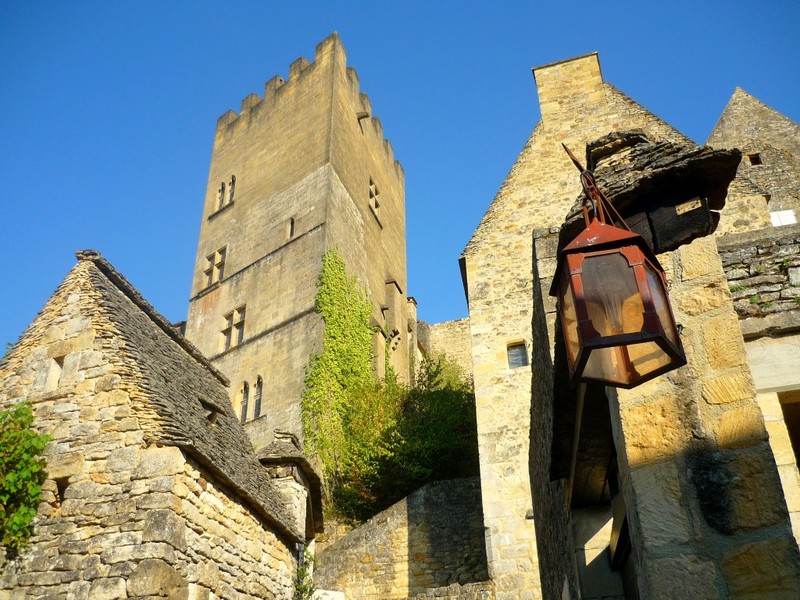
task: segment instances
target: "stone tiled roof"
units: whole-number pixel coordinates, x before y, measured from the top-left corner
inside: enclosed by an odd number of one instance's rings
[[[160,418],[160,422],[145,427],[148,442],[179,447],[206,468],[274,528],[277,534],[296,542],[304,541],[304,536],[287,513],[264,468],[260,463],[244,430],[233,412],[226,389],[227,380],[140,295],[137,290],[98,253],[93,251],[78,252],[79,260],[91,262],[94,268],[89,270],[93,286],[100,294],[100,307],[106,317],[115,324],[122,339],[120,351],[131,364],[136,378],[135,384]]]

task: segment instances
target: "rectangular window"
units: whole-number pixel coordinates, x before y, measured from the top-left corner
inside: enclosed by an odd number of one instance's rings
[[[518,368],[527,366],[529,364],[528,357],[524,342],[517,342],[507,346],[507,352],[509,368]]]
[[[232,343],[233,321],[234,313],[232,312],[224,316],[225,325],[222,331],[223,341],[223,350],[227,350],[231,348]]]
[[[222,280],[224,275],[225,262],[226,258],[226,247],[224,247],[206,257],[206,267],[204,271],[206,286],[206,288],[217,282]]]

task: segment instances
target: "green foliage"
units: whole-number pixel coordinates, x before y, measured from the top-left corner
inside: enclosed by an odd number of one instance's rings
[[[327,508],[346,518],[361,521],[390,506],[422,485],[431,481],[478,474],[478,451],[475,418],[475,402],[471,387],[458,368],[443,357],[423,360],[418,371],[418,384],[411,389],[399,384],[389,362],[391,347],[387,344],[386,378],[377,382],[372,375],[372,337],[375,332],[369,323],[372,310],[369,298],[359,289],[355,279],[347,275],[342,258],[336,251],[325,253],[315,306],[325,322],[322,351],[311,359],[306,377],[302,403],[303,427],[307,449],[321,461],[325,479],[324,497]]]
[[[312,554],[308,550],[304,550],[304,561],[298,561],[298,565],[296,573],[295,584],[292,600],[310,600],[313,596],[316,590],[312,578],[313,568],[315,560]]]
[[[45,462],[42,453],[51,436],[41,435],[32,430],[33,414],[30,403],[20,403],[5,411],[0,412],[0,541],[6,548],[8,555],[13,556],[26,546],[32,532],[31,524],[42,495],[41,485],[46,479]]]
[[[387,360],[386,378],[377,382],[372,375],[372,337],[375,331],[370,326],[371,304],[367,295],[359,290],[355,279],[347,275],[341,255],[332,250],[324,255],[316,306],[326,324],[321,353],[312,357],[306,377],[302,406],[306,448],[321,461],[325,479],[324,494],[327,508],[346,518],[363,520],[386,508],[429,481],[478,474],[478,462],[474,399],[471,387],[458,368],[443,357],[427,359],[419,366],[417,386],[409,388],[399,384]],[[387,343],[387,358],[392,351]]]
[[[306,376],[302,405],[304,436],[307,446],[322,462],[326,483],[325,496],[330,500],[334,489],[340,487],[343,474],[353,460],[352,452],[354,419],[356,412],[353,400],[357,391],[369,388],[373,383],[371,372],[372,346],[372,329],[369,324],[371,305],[365,293],[359,290],[355,278],[347,276],[342,256],[334,250],[324,254],[316,299],[316,309],[321,315],[325,324],[321,352],[312,357]]]

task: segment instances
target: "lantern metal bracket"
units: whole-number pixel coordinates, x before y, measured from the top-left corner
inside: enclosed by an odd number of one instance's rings
[[[632,231],[620,214],[597,185],[594,175],[591,171],[584,167],[568,147],[562,142],[562,146],[580,173],[580,178],[585,196],[583,207],[583,212],[587,227],[590,222],[588,211],[587,202],[591,205],[594,218],[605,224],[613,225],[620,224],[628,231]],[[608,216],[613,213],[614,218]]]

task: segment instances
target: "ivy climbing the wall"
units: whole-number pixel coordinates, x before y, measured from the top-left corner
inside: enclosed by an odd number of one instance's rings
[[[42,496],[41,486],[47,477],[43,455],[44,449],[50,437],[45,435],[41,435],[32,429],[33,413],[30,403],[20,403],[0,413],[0,543],[5,546],[7,555],[13,557],[27,545],[32,531],[31,524]]]
[[[424,359],[417,373],[418,384],[411,389],[399,384],[389,364],[391,346],[387,344],[387,366],[385,379],[377,382],[372,373],[374,327],[370,326],[371,302],[367,294],[360,289],[355,278],[348,275],[342,258],[335,250],[324,254],[315,308],[322,316],[325,326],[321,352],[312,358],[306,375],[302,411],[306,450],[321,461],[325,481],[324,496],[326,508],[345,518],[362,521],[384,509],[426,483],[440,479],[476,475],[478,463],[474,400],[471,386],[457,368],[444,357]]]

